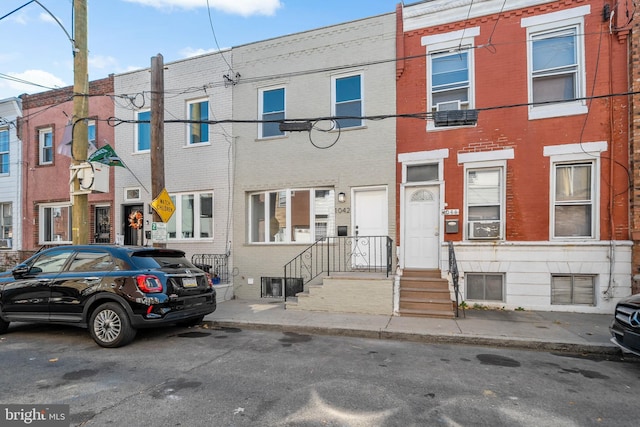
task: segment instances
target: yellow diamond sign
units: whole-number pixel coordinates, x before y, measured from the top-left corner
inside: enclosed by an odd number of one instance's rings
[[[152,208],[158,213],[163,222],[167,223],[175,211],[175,206],[173,202],[166,189],[163,189],[156,199],[154,199],[151,204]]]

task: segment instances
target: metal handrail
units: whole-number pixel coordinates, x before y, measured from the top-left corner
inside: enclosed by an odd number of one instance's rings
[[[225,284],[229,283],[228,258],[228,254],[194,254],[191,258],[192,263],[198,267],[204,270],[211,275],[214,284],[222,283]]]
[[[461,297],[459,286],[459,274],[455,252],[453,242],[448,240],[448,264],[449,272],[452,278],[454,290],[456,305],[456,309],[455,316],[459,318],[459,308],[460,304],[459,300],[459,296]],[[463,312],[466,318],[466,314],[463,306]]]
[[[387,278],[392,270],[392,239],[387,236],[355,236],[327,237],[320,239],[311,245],[287,263],[284,267],[285,284],[288,278],[303,279],[303,285],[324,273],[328,276],[338,272],[378,272],[385,273]],[[288,295],[284,294],[285,300]]]

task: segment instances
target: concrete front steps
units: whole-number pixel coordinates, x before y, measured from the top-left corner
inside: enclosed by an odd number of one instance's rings
[[[400,316],[419,317],[450,318],[455,318],[455,304],[452,300],[448,280],[441,277],[441,270],[436,270],[405,269],[402,273],[400,280],[400,288],[399,311]]]

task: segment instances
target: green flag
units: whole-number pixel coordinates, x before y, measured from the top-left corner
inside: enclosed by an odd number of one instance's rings
[[[126,167],[123,163],[112,147],[108,144],[95,151],[88,159],[89,162],[96,162],[104,164],[110,166],[115,166]]]

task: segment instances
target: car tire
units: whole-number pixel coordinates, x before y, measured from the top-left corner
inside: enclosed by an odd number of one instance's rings
[[[0,319],[0,334],[5,334],[3,333],[7,332],[10,322],[2,319]]]
[[[178,322],[177,323],[178,326],[185,327],[190,327],[195,326],[199,324],[203,321],[204,317],[205,316],[197,316],[199,317],[192,318]]]
[[[108,348],[114,348],[123,346],[129,343],[135,338],[136,330],[131,325],[127,314],[120,304],[113,302],[108,302],[97,307],[91,314],[89,324],[89,332],[94,341],[100,346]]]

